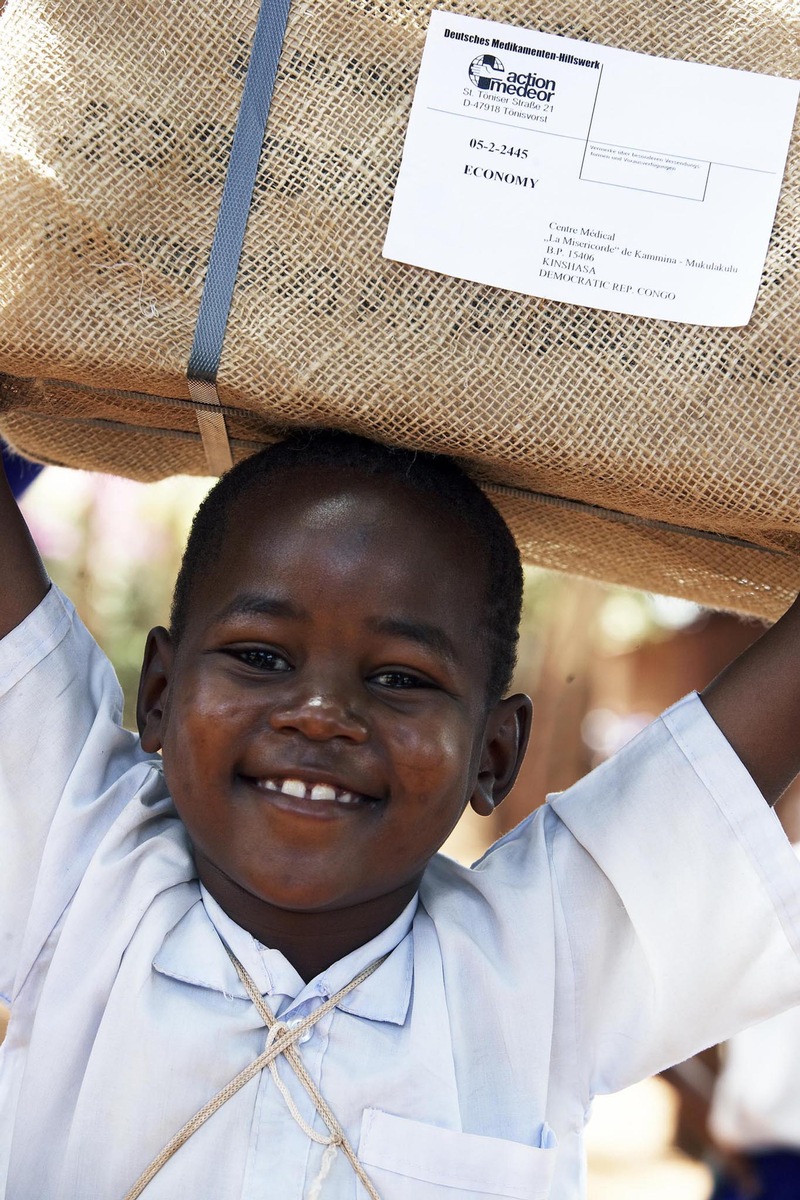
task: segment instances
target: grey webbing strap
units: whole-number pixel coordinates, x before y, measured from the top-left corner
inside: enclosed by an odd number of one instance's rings
[[[261,0],[251,53],[201,299],[187,371],[190,396],[198,404],[220,406],[216,380],[263,141],[291,0]],[[196,412],[210,473],[221,474],[232,465],[232,456],[223,413],[208,407]]]

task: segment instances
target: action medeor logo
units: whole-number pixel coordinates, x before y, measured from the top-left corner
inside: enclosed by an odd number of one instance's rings
[[[490,90],[492,80],[503,79],[505,72],[503,64],[497,56],[490,54],[482,54],[473,59],[469,68],[469,77],[474,86],[483,90]]]
[[[482,54],[473,59],[469,67],[469,79],[474,86],[497,97],[512,96],[534,101],[551,103],[556,90],[556,82],[554,78],[539,77],[533,72],[506,70],[503,63],[495,54]]]

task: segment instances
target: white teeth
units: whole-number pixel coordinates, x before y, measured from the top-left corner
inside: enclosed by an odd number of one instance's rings
[[[286,779],[280,785],[279,790],[284,794],[293,796],[299,798],[305,798],[307,789],[306,784],[300,780]]]
[[[258,782],[258,786],[287,795],[302,799],[326,801],[333,801],[344,804],[357,804],[361,799],[359,795],[350,791],[341,790],[329,784],[306,784],[303,780],[293,779],[266,778]]]
[[[333,800],[337,799],[337,791],[333,786],[322,784],[315,784],[310,791],[310,798],[314,800]],[[349,796],[349,793],[344,794]]]

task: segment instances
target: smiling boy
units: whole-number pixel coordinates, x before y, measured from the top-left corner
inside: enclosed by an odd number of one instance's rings
[[[497,651],[501,681],[489,649],[498,639],[483,629],[489,586],[487,556],[461,514],[443,511],[441,496],[414,494],[400,478],[376,480],[338,465],[300,467],[245,492],[271,515],[265,525],[228,515],[213,566],[181,581],[171,632],[154,630],[148,643],[139,709],[143,747],[163,751],[165,780],[193,843],[200,878],[228,914],[266,944],[282,950],[307,980],[384,929],[415,896],[424,868],[452,830],[468,800],[486,814],[513,779],[531,711],[526,697],[500,701],[513,655],[522,578],[512,578],[512,642]],[[510,560],[516,566],[513,543],[487,502],[482,501]],[[467,575],[454,603],[453,579]]]
[[[8,1199],[177,1196],[474,1200],[479,1197],[574,1200],[583,1190],[582,1130],[593,1094],[623,1086],[800,999],[798,862],[755,784],[773,801],[800,767],[797,606],[704,694],[679,704],[611,761],[515,830],[469,872],[435,854],[468,803],[486,815],[511,788],[528,735],[530,701],[505,694],[513,663],[522,576],[510,536],[487,499],[451,464],[333,434],[292,439],[229,473],[199,512],[179,579],[170,627],[149,635],[139,698],[140,742],[119,728],[119,691],[108,664],[44,574],[9,495],[1,496],[0,543],[8,583],[0,607],[0,693],[4,827],[3,988],[13,1003],[0,1094],[4,1118],[0,1166]]]

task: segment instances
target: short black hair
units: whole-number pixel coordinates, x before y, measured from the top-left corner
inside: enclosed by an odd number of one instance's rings
[[[523,577],[519,553],[513,537],[499,512],[465,471],[449,457],[384,445],[353,434],[327,430],[300,431],[240,462],[222,476],[201,504],[194,519],[175,586],[171,612],[171,635],[177,643],[185,631],[195,582],[222,547],[228,514],[245,493],[275,476],[295,469],[318,466],[395,480],[423,495],[436,497],[445,510],[466,523],[485,552],[486,592],[482,622],[489,665],[486,697],[491,707],[509,688],[515,664],[521,611]]]

